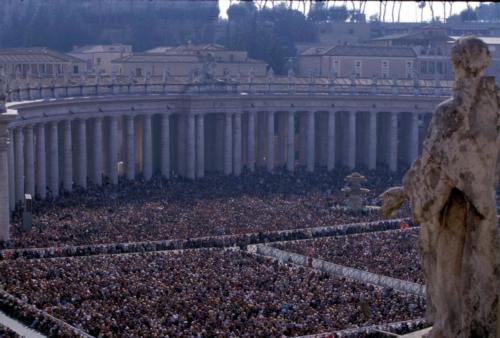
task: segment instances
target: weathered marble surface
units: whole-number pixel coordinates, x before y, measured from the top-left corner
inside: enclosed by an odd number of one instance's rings
[[[382,210],[385,215],[393,214],[407,198],[412,206],[413,218],[422,225],[419,247],[426,281],[428,319],[434,326],[428,337],[498,337],[497,329],[499,290],[499,244],[496,215],[495,189],[497,182],[497,158],[500,145],[499,130],[500,125],[499,110],[500,95],[494,78],[482,76],[482,72],[488,65],[491,59],[487,46],[480,40],[474,37],[465,37],[457,41],[452,50],[452,59],[456,76],[452,98],[440,104],[436,109],[425,140],[421,156],[414,162],[404,178],[402,187],[391,188],[382,195],[384,203]]]

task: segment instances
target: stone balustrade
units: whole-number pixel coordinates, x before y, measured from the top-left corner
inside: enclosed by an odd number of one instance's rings
[[[370,95],[445,96],[451,94],[451,81],[375,79],[355,79],[341,78],[331,79],[323,77],[316,77],[311,80],[305,77],[283,77],[276,76],[271,79],[264,77],[243,81],[234,78],[220,79],[208,82],[194,81],[187,77],[172,77],[165,80],[159,76],[148,78],[144,77],[104,76],[84,76],[79,78],[73,77],[43,78],[38,79],[9,79],[7,83],[7,101],[14,102],[45,99],[116,95],[153,95],[206,94],[215,93],[232,95],[236,94],[249,95],[289,94],[325,95]]]

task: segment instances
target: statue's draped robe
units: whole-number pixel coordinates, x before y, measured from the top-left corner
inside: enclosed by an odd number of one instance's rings
[[[404,190],[411,201],[414,220],[422,225],[419,245],[421,250],[422,264],[427,283],[428,315],[434,326],[432,337],[442,337],[442,332],[453,332],[452,337],[496,337],[496,325],[498,294],[498,254],[499,246],[496,213],[497,155],[499,147],[499,108],[497,90],[493,77],[464,78],[459,81],[453,98],[439,105],[433,117],[423,147],[422,154],[413,164],[403,179]]]

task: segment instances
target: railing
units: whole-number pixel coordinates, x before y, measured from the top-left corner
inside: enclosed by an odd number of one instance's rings
[[[314,78],[296,77],[262,77],[242,80],[232,79],[219,79],[207,81],[199,81],[184,77],[175,77],[164,79],[160,77],[147,78],[103,77],[71,78],[11,79],[7,85],[7,102],[14,102],[45,99],[76,97],[103,96],[118,95],[200,95],[206,94],[235,95],[312,95],[317,96],[340,95],[425,96],[432,96],[437,97],[450,96],[452,81],[443,81],[375,79],[359,79],[339,78],[333,79],[318,77]]]

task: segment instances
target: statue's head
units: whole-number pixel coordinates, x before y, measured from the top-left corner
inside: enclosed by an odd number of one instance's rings
[[[491,56],[486,43],[474,36],[465,36],[467,37],[462,37],[457,40],[451,50],[451,56],[454,70],[458,78],[471,77],[475,77],[480,76],[483,70],[488,67],[491,61]]]

